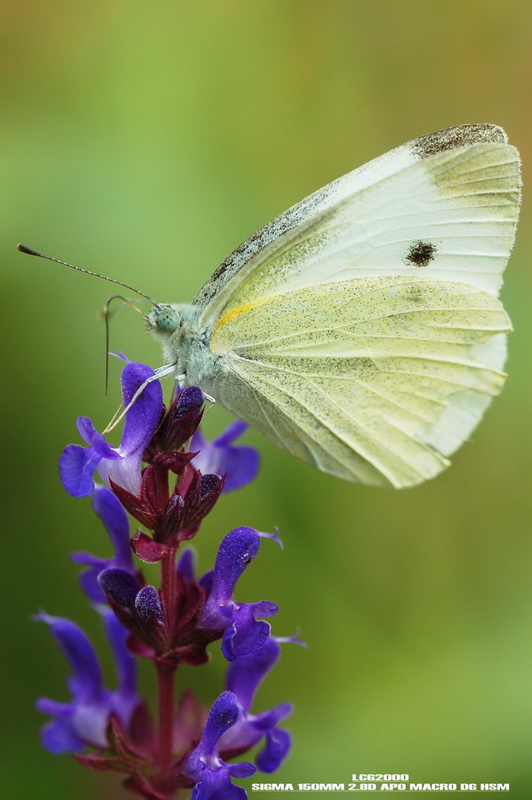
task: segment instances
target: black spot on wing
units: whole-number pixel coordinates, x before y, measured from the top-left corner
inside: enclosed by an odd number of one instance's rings
[[[421,240],[417,240],[416,242],[412,243],[404,260],[407,265],[413,265],[417,267],[426,267],[432,261],[437,250],[436,246],[430,242]]]
[[[465,124],[435,132],[419,138],[412,141],[410,146],[412,154],[415,158],[423,159],[440,152],[468,145],[484,142],[507,142],[507,137],[503,129],[498,126],[490,124]]]

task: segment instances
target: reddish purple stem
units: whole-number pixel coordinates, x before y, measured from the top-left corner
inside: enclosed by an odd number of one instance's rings
[[[158,757],[160,769],[163,774],[168,771],[173,759],[173,733],[175,706],[175,673],[178,666],[159,659],[156,664],[158,683]],[[171,552],[167,553],[161,561],[161,593],[168,629],[172,632],[175,628],[176,597],[176,571],[175,562],[177,548],[172,548]]]

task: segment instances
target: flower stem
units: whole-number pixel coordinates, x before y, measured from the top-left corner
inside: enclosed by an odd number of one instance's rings
[[[171,552],[163,556],[161,563],[161,589],[162,601],[164,609],[167,629],[170,637],[172,637],[176,624],[176,570],[175,563],[177,548],[172,548]]]
[[[159,768],[162,774],[168,773],[173,759],[173,732],[175,705],[175,683],[174,678],[176,665],[157,660],[156,664],[158,683],[158,758]]]
[[[173,754],[173,731],[175,708],[175,682],[174,678],[177,665],[160,660],[156,662],[158,685],[158,758],[160,770],[163,774],[167,772],[172,762]],[[165,612],[166,624],[170,639],[175,629],[176,621],[176,569],[175,562],[177,548],[172,548],[171,552],[163,556],[161,563],[161,588],[162,602]]]

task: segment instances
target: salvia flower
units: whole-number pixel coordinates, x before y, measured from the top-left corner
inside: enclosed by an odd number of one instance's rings
[[[182,789],[195,800],[240,800],[247,797],[246,791],[231,781],[252,775],[258,769],[272,773],[289,753],[290,735],[278,725],[292,710],[287,702],[257,713],[251,707],[257,688],[279,657],[281,639],[273,637],[267,619],[277,614],[277,605],[271,601],[243,602],[235,599],[236,582],[259,553],[261,536],[279,540],[277,534],[263,534],[245,525],[231,530],[221,541],[213,569],[196,579],[194,550],[178,551],[182,544],[198,534],[203,520],[224,491],[240,488],[257,476],[258,456],[252,447],[233,444],[246,427],[238,421],[210,444],[197,429],[203,414],[203,394],[197,386],[178,390],[167,411],[163,405],[161,387],[148,366],[127,362],[122,375],[125,418],[120,447],[111,447],[86,416],[78,419],[78,429],[88,446],[69,445],[60,458],[60,475],[66,490],[76,497],[89,496],[111,542],[113,553],[108,559],[87,553],[75,553],[72,559],[86,568],[81,577],[82,588],[103,620],[116,665],[119,683],[114,691],[104,686],[97,656],[83,631],[71,621],[41,613],[38,618],[46,622],[70,663],[74,675],[69,682],[71,702],[61,703],[41,697],[37,708],[52,718],[43,730],[43,745],[53,753],[74,752],[80,763],[93,769],[117,771],[125,775],[124,786],[133,794],[149,800],[172,800]],[[188,690],[175,697],[175,673],[181,663],[198,666],[209,660],[209,648],[220,639],[222,652],[229,663],[225,688],[208,710]],[[157,682],[157,716],[154,720],[136,689],[136,658],[152,660]],[[146,581],[134,554],[143,562],[160,565],[160,586]],[[254,762],[228,763],[257,745],[262,746]],[[130,539],[127,511],[140,527]],[[95,471],[106,486],[94,483]]]
[[[111,481],[135,493],[140,489],[140,463],[145,449],[159,423],[162,409],[162,390],[159,381],[153,381],[146,385],[145,389],[126,413],[121,445],[116,449],[109,445],[87,417],[79,417],[77,423],[79,433],[89,446],[68,445],[60,458],[60,474],[65,489],[76,498],[92,494],[94,487],[94,473],[97,468],[101,478],[107,483]],[[122,389],[124,405],[126,408],[137,391],[145,381],[154,376],[154,371],[145,365],[129,362],[122,372]]]
[[[187,581],[176,572],[173,596],[174,614],[164,609],[158,591],[151,585],[142,585],[137,578],[124,570],[108,569],[99,574],[99,583],[115,613],[122,623],[132,634],[129,643],[130,648],[136,655],[151,658],[160,658],[172,664],[186,663],[197,665],[208,661],[207,644],[222,637],[223,629],[207,629],[200,626],[200,619],[206,596],[204,590],[195,581]]]
[[[240,705],[239,715],[234,725],[225,732],[220,741],[219,746],[224,758],[234,757],[246,751],[264,738],[265,744],[255,761],[258,768],[267,773],[274,772],[286,757],[290,747],[290,737],[287,732],[277,727],[278,723],[292,712],[291,704],[283,703],[267,711],[256,714],[251,713],[251,707],[256,692],[261,682],[277,661],[280,655],[280,644],[271,636],[261,647],[248,654],[235,659],[228,667],[225,687],[237,697]]]
[[[114,692],[104,688],[101,670],[95,651],[83,631],[70,620],[51,616],[42,612],[36,618],[48,624],[53,635],[70,664],[73,674],[69,682],[72,698],[71,702],[63,703],[44,698],[38,700],[37,709],[53,718],[42,730],[43,745],[52,753],[75,752],[87,746],[105,747],[107,741],[106,732],[111,714],[115,714],[124,726],[129,725],[133,712],[140,702],[136,689],[136,663],[125,647],[126,632],[111,613],[105,615],[106,633],[114,653],[119,681],[118,687]]]
[[[192,452],[198,451],[193,460],[193,466],[204,473],[214,473],[227,476],[224,486],[226,492],[241,488],[257,476],[259,468],[259,456],[257,451],[252,447],[244,445],[234,446],[233,442],[240,437],[247,427],[245,423],[237,420],[228,427],[221,435],[211,442],[207,441],[198,428],[192,439],[190,448]]]
[[[106,487],[96,485],[92,500],[93,509],[100,518],[108,535],[114,550],[114,555],[108,559],[100,558],[89,553],[77,552],[72,555],[72,560],[79,564],[89,567],[80,577],[82,587],[89,598],[94,603],[105,603],[105,596],[98,582],[98,575],[104,570],[110,568],[119,568],[134,574],[135,570],[130,542],[129,524],[126,512],[115,495]]]
[[[270,625],[256,618],[261,617],[269,617],[277,614],[278,608],[274,602],[260,601],[256,603],[237,603],[233,598],[234,587],[237,580],[259,552],[260,536],[258,532],[248,527],[239,527],[227,534],[222,541],[217,555],[214,570],[203,579],[202,584],[208,588],[208,598],[201,617],[201,623],[205,628],[224,629],[222,648],[225,658],[231,661],[240,655],[244,655],[263,645],[270,635]]]
[[[232,784],[231,777],[244,778],[256,773],[256,767],[247,761],[232,765],[227,764],[220,756],[218,748],[220,739],[238,720],[240,709],[238,698],[232,692],[226,691],[219,696],[212,706],[199,744],[187,759],[185,771],[196,783],[191,800],[239,800],[247,797],[245,790]]]

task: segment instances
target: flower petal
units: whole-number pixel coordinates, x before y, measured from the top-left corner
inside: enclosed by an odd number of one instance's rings
[[[44,748],[54,755],[59,755],[70,752],[75,752],[81,750],[85,747],[85,743],[79,736],[73,728],[71,720],[72,713],[69,709],[68,713],[57,717],[48,723],[42,728],[41,735],[41,741]],[[44,713],[50,713],[46,711],[37,703],[38,710]]]
[[[94,491],[94,470],[102,458],[91,448],[87,448],[76,445],[68,445],[64,450],[59,459],[59,470],[62,483],[65,489],[74,497],[82,497],[89,496]]]
[[[259,454],[254,448],[246,445],[240,446],[232,446],[232,442],[246,430],[247,424],[236,420],[216,439],[212,442],[208,442],[200,431],[196,431],[192,439],[190,449],[199,451],[192,461],[194,467],[204,474],[213,473],[226,476],[223,492],[232,491],[242,487],[253,480],[257,475],[259,468]]]
[[[193,800],[244,800],[247,796],[245,790],[232,784],[231,777],[247,777],[255,773],[256,768],[248,762],[242,762],[238,764],[228,765],[219,757],[217,748],[219,739],[237,720],[240,712],[240,706],[236,697],[233,693],[225,691],[213,703],[199,744],[188,757],[186,771],[196,783],[192,796]]]
[[[250,653],[264,645],[270,635],[271,627],[268,623],[255,619],[253,604],[240,604],[233,612],[233,623],[225,630],[222,640],[222,652],[225,658],[230,661]]]
[[[249,654],[241,656],[230,664],[227,669],[226,680],[226,689],[234,693],[245,710],[249,712],[257,689],[267,673],[271,670],[279,658],[280,654],[280,647],[274,638],[269,638],[263,646]]]
[[[256,556],[260,547],[260,537],[254,529],[246,527],[234,528],[222,540],[218,551],[212,576],[211,590],[203,612],[201,624],[208,628],[220,627],[220,623],[227,622],[229,610],[227,606],[234,606],[232,596],[236,582],[246,568]]]
[[[118,677],[118,688],[112,692],[112,708],[124,726],[128,727],[133,713],[141,701],[137,691],[137,662],[128,649],[126,643],[129,633],[109,609],[104,612],[104,621],[107,638],[112,648]]]
[[[257,756],[255,760],[257,767],[262,771],[268,773],[275,772],[288,754],[291,744],[291,737],[284,729],[274,728],[266,734],[266,744],[263,750]]]
[[[114,460],[120,459],[120,454],[110,445],[106,441],[102,435],[97,431],[92,422],[88,417],[80,416],[77,421],[76,425],[81,436],[92,449],[102,458]]]
[[[152,380],[144,389],[133,405],[126,414],[120,450],[124,455],[138,453],[140,458],[160,420],[162,408],[162,389],[159,380]],[[155,375],[154,371],[146,365],[130,361],[123,370],[121,379],[124,404],[126,406],[130,403],[135,393],[145,381]]]
[[[101,520],[108,534],[114,549],[115,555],[113,559],[113,566],[133,571],[134,567],[130,542],[128,517],[123,507],[117,498],[107,487],[97,486],[94,493],[92,504],[94,510]]]
[[[46,622],[49,626],[53,635],[70,664],[74,674],[70,684],[73,693],[76,699],[91,702],[100,700],[104,693],[101,669],[95,651],[85,634],[76,624],[65,618],[51,616],[42,612],[35,617],[40,621]]]

